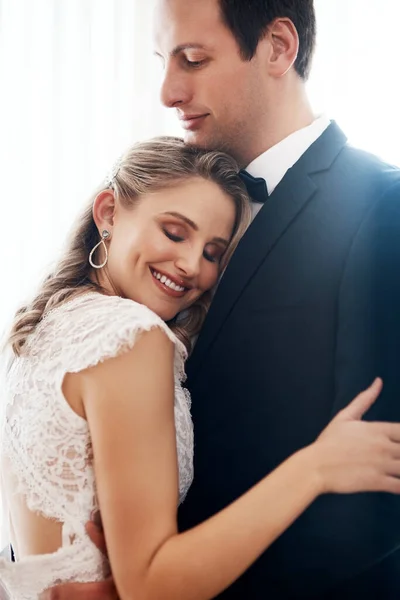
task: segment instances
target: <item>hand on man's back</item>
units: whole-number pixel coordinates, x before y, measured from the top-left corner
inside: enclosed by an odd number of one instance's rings
[[[68,583],[58,585],[47,590],[40,595],[39,600],[119,600],[112,576],[103,581],[91,583]],[[90,538],[97,548],[107,555],[105,539],[101,524],[100,513],[93,516],[94,520],[87,523],[86,530]]]

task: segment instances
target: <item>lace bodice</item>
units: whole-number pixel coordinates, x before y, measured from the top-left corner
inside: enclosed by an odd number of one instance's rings
[[[188,393],[183,389],[185,348],[160,318],[146,307],[127,299],[106,296],[93,292],[76,298],[49,312],[29,339],[23,356],[14,361],[6,377],[6,412],[1,454],[4,469],[8,469],[10,476],[6,481],[6,495],[12,511],[13,494],[22,494],[29,510],[63,523],[63,547],[54,555],[29,557],[15,564],[0,562],[0,578],[8,587],[14,599],[33,600],[41,590],[50,585],[57,579],[84,581],[94,580],[104,577],[105,566],[101,557],[85,534],[84,525],[97,505],[88,423],[74,412],[63,396],[62,385],[66,373],[78,372],[116,355],[132,347],[140,332],[159,326],[175,344],[175,416],[178,460],[179,464],[179,490],[180,502],[185,496],[193,478],[193,434]],[[40,581],[31,581],[22,591],[21,576],[23,569],[28,578],[38,578],[37,572],[41,570]],[[71,544],[75,546],[75,553],[71,549]]]

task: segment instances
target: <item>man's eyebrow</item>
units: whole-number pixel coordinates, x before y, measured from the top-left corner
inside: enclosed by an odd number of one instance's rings
[[[200,49],[204,50],[205,46],[201,44],[195,43],[184,43],[186,44],[181,44],[177,46],[170,52],[170,56],[172,57],[176,57],[180,52],[191,49]],[[158,56],[162,56],[159,52],[155,51],[154,54]]]

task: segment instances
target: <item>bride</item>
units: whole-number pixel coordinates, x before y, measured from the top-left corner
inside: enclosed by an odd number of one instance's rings
[[[224,154],[190,149],[176,138],[159,138],[136,145],[125,154],[110,177],[86,207],[57,266],[41,286],[34,299],[17,313],[6,345],[12,356],[4,375],[4,420],[1,441],[1,472],[15,563],[0,560],[0,579],[5,593],[15,600],[35,600],[44,589],[61,582],[90,582],[104,580],[112,572],[120,599],[210,599],[236,579],[321,493],[348,493],[372,490],[400,493],[400,424],[362,422],[361,417],[380,393],[380,379],[358,397],[332,421],[313,444],[300,450],[234,503],[194,529],[178,534],[176,516],[178,504],[183,501],[193,478],[193,436],[189,397],[183,388],[185,359],[206,315],[212,290],[249,222],[249,203],[234,160]],[[101,510],[109,557],[109,562],[87,536],[85,525],[94,510]]]

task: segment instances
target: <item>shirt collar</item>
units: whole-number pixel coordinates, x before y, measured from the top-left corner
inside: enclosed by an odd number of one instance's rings
[[[308,126],[293,133],[272,147],[252,161],[246,169],[253,177],[263,177],[266,182],[269,194],[271,194],[283,178],[288,170],[293,166],[306,151],[320,136],[330,124],[330,121],[326,115],[322,115],[315,120]]]

